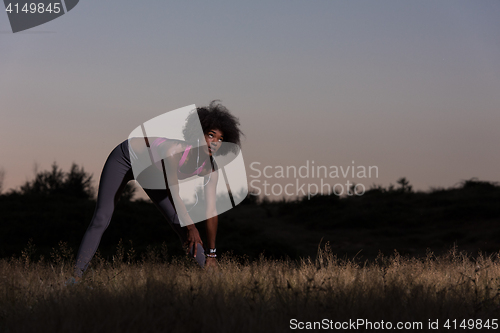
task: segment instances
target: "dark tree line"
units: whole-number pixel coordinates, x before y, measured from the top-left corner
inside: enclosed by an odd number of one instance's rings
[[[80,199],[92,199],[94,195],[94,190],[92,186],[92,180],[93,176],[86,173],[83,167],[79,167],[73,163],[69,172],[63,172],[54,161],[50,171],[43,171],[35,173],[35,179],[28,181],[17,191],[20,195],[56,196],[67,196]]]
[[[93,175],[89,174],[81,167],[74,163],[71,166],[69,171],[65,172],[54,162],[51,167],[51,170],[37,172],[39,171],[35,170],[35,176],[33,180],[27,181],[17,189],[10,190],[6,195],[40,196],[41,197],[65,197],[86,200],[94,200],[96,196],[97,192],[93,185]],[[131,201],[137,189],[129,184],[124,190],[119,200],[127,201]],[[0,194],[2,187],[4,172],[0,169]]]
[[[413,190],[408,179],[402,177],[387,187],[375,184],[361,196],[339,197],[333,194],[318,195],[291,200],[271,201],[250,195],[239,206],[219,216],[218,249],[255,259],[262,253],[267,256],[295,258],[314,255],[320,240],[329,241],[339,254],[354,255],[362,249],[366,257],[376,256],[379,250],[391,252],[396,248],[402,252],[421,254],[428,248],[439,249],[458,243],[474,250],[498,251],[500,235],[500,187],[498,183],[473,179],[465,180],[450,189],[436,188],[426,192]],[[74,163],[68,171],[62,171],[55,162],[49,170],[36,172],[34,178],[16,189],[0,194],[0,257],[19,255],[29,242],[36,245],[38,253],[48,258],[61,241],[75,253],[95,210],[96,190],[93,186],[93,176]],[[182,255],[183,251],[177,236],[154,205],[145,199],[133,200],[136,188],[129,184],[120,198],[110,225],[104,234],[99,249],[104,257],[113,255],[119,242],[138,257],[152,247],[168,251],[169,255]],[[0,169],[0,190],[4,173]],[[203,222],[198,227],[203,234]]]

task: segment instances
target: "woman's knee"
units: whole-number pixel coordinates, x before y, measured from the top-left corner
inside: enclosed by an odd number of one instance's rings
[[[112,212],[105,211],[101,210],[97,210],[99,211],[96,211],[89,227],[89,228],[96,229],[101,229],[105,230],[109,224],[110,221],[112,216]]]

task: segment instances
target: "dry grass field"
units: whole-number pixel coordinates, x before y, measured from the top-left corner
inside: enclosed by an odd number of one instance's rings
[[[0,332],[228,332],[287,332],[299,327],[334,330],[335,326],[359,323],[352,331],[379,331],[391,325],[395,331],[398,324],[415,328],[408,331],[455,331],[453,325],[470,324],[466,331],[495,331],[494,324],[500,316],[500,256],[472,258],[453,249],[447,255],[436,257],[430,253],[424,258],[403,257],[396,253],[389,257],[380,256],[374,262],[358,262],[354,260],[339,260],[326,245],[314,260],[280,261],[265,259],[249,262],[229,256],[220,258],[218,268],[207,270],[199,269],[185,257],[165,262],[159,253],[153,252],[134,262],[127,262],[118,250],[113,262],[107,262],[97,255],[82,282],[71,286],[65,286],[65,282],[71,274],[71,260],[63,249],[55,252],[50,261],[42,259],[32,261],[26,251],[18,258],[0,259]],[[428,330],[429,321],[438,322],[439,330]],[[443,327],[449,319],[450,329]]]

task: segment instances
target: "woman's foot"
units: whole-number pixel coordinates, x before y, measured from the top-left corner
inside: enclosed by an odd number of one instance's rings
[[[65,282],[65,286],[71,286],[75,285],[79,283],[80,278],[76,277],[77,278],[73,277],[71,277]]]

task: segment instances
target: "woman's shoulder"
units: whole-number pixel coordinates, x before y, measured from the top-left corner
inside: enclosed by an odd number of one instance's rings
[[[133,137],[124,141],[128,141],[129,146],[135,151],[138,150],[142,150],[147,147],[151,148],[154,151],[163,150],[161,151],[168,150],[184,150],[187,145],[184,141],[175,139],[171,139],[163,137]]]
[[[160,145],[162,145],[162,148],[165,149],[168,154],[168,155],[172,155],[180,153],[184,151],[188,145],[185,141],[174,139],[165,139],[164,137],[162,141],[161,139]]]

